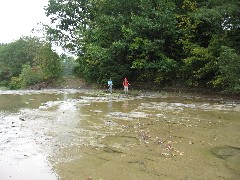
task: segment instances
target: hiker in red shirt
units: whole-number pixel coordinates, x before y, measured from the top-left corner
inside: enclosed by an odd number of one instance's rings
[[[127,79],[128,78],[124,78],[123,84],[124,88],[125,95],[126,94],[128,94],[128,86],[130,85]]]

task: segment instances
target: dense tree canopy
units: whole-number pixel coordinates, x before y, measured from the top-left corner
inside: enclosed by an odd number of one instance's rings
[[[137,81],[155,82],[160,84],[172,82],[184,82],[188,85],[193,86],[206,86],[234,92],[240,92],[240,70],[239,66],[240,46],[240,4],[239,0],[230,0],[230,1],[218,0],[115,0],[49,0],[48,6],[45,11],[55,26],[49,27],[48,32],[50,40],[58,42],[66,48],[76,52],[78,56],[77,60],[78,64],[76,70],[79,75],[92,82],[103,83],[110,77],[116,82],[120,82],[123,77],[127,76],[131,79]]]
[[[24,37],[14,42],[7,44],[0,44],[0,85],[9,86],[14,89],[19,88],[26,87],[33,84],[45,81],[52,79],[55,79],[61,76],[61,65],[60,58],[56,53],[52,51],[51,47],[46,43],[40,42],[39,39],[35,38]]]
[[[34,57],[36,52],[40,44],[39,42],[35,41],[35,39],[31,39],[25,38],[27,39],[20,38],[20,39],[14,42],[8,44],[4,44],[0,46],[0,57],[1,69],[0,76],[1,80],[9,80],[12,76],[16,76],[20,74],[22,65],[23,65],[28,62],[33,62]]]

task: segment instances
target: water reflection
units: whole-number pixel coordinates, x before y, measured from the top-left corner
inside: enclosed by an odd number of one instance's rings
[[[5,114],[6,115],[0,115],[0,135],[1,133],[0,140],[1,144],[0,145],[0,179],[8,180],[20,180],[24,179],[28,180],[33,179],[40,180],[44,179],[49,180],[56,180],[57,176],[52,169],[47,157],[48,155],[44,152],[39,151],[39,145],[33,140],[35,136],[26,125],[25,120],[19,118],[18,114],[9,115]]]
[[[112,108],[113,104],[112,95],[108,98],[108,104],[107,102],[108,106],[108,112],[112,112]]]
[[[128,107],[129,103],[128,105],[128,100],[124,100],[123,105],[122,106],[124,111],[128,111]]]
[[[30,156],[25,153],[17,156],[19,157],[15,157],[17,152],[12,151],[14,152],[8,152],[7,154],[5,153],[1,155],[0,166],[0,171],[1,169],[0,175],[0,179],[5,180],[32,180],[30,179],[39,180],[58,180],[57,176],[52,170],[49,165],[47,160],[46,157],[40,154],[32,155]]]

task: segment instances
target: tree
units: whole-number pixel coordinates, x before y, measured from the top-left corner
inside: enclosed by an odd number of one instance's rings
[[[240,75],[239,77],[240,71],[240,55],[236,53],[236,51],[226,46],[222,46],[220,55],[218,59],[218,66],[219,68],[217,76],[215,78],[214,82],[213,82],[215,86],[222,89],[226,89],[226,91],[233,93],[240,93]]]
[[[161,83],[179,80],[185,81],[189,86],[206,86],[214,88],[216,87],[214,83],[222,68],[218,64],[221,54],[220,46],[226,46],[231,49],[235,49],[235,53],[239,55],[240,21],[240,2],[237,0],[226,1],[222,0],[177,0],[135,0],[131,1],[119,0],[77,0],[71,1],[61,0],[49,0],[49,5],[46,9],[48,14],[56,24],[56,27],[49,28],[49,36],[54,40],[59,40],[68,48],[77,50],[78,55],[76,72],[87,80],[92,82],[103,83],[110,77],[116,82],[121,82],[122,77],[127,76],[138,81],[144,81]]]
[[[131,67],[137,70],[139,78],[144,81],[148,80],[153,81],[160,83],[163,81],[169,80],[175,77],[176,73],[175,73],[177,65],[176,61],[172,58],[176,57],[174,48],[174,43],[177,37],[177,32],[176,25],[177,23],[174,12],[175,12],[175,5],[171,1],[157,0],[152,1],[148,0],[141,0],[139,6],[139,12],[132,16],[129,26],[124,28],[125,39],[127,40],[129,49],[128,58],[132,63]]]
[[[184,0],[182,6],[183,11],[178,17],[179,22],[178,25],[182,33],[181,37],[179,41],[183,48],[182,58],[183,64],[183,70],[184,78],[189,85],[194,86],[206,86],[206,84],[210,87],[216,87],[213,83],[215,78],[216,77],[220,67],[218,65],[218,58],[221,54],[220,47],[226,45],[230,47],[237,48],[237,42],[231,38],[231,34],[235,34],[237,39],[240,36],[234,33],[239,31],[239,20],[237,24],[237,21],[239,13],[239,1],[234,0],[228,2],[221,0],[214,1],[212,0],[204,2],[189,0]]]
[[[60,77],[62,72],[62,70],[60,58],[57,53],[56,53],[51,50],[51,46],[48,44],[44,44],[39,50],[34,59],[34,66],[35,66],[42,70],[43,74],[45,80],[51,79],[55,79]]]
[[[1,72],[1,81],[5,80],[8,81],[14,76],[18,76],[21,72],[22,66],[27,63],[28,63],[32,64],[33,62],[34,57],[35,57],[38,50],[41,45],[41,43],[37,40],[39,39],[33,38],[23,37],[18,40],[8,44],[3,45],[0,49],[0,64],[2,68]]]
[[[74,8],[75,1],[71,3],[52,1],[47,9],[48,14],[60,19],[57,30],[62,33],[55,33],[56,37],[62,39],[61,35],[66,31],[65,27],[70,27],[79,18],[81,19],[77,26],[68,30],[71,35],[74,28],[73,36],[79,38],[79,43],[74,47],[81,47],[78,60],[79,64],[78,73],[81,69],[81,73],[87,80],[102,83],[111,76],[114,81],[120,82],[123,76],[128,76],[137,77],[142,70],[150,76],[154,74],[154,70],[158,70],[161,77],[166,77],[166,74],[170,75],[175,74],[170,72],[176,65],[172,59],[173,55],[174,33],[176,33],[175,27],[176,23],[173,12],[175,4],[161,0],[150,1],[146,0],[126,1],[121,0],[104,0],[100,1],[88,1],[87,6],[85,1],[77,1],[85,11],[80,13],[78,10],[71,10],[78,13],[77,18],[67,16],[69,9]],[[166,64],[171,61],[171,63],[164,67],[159,69],[162,64]],[[142,63],[144,57],[148,59],[147,63]],[[156,80],[157,76],[155,76],[152,80]],[[168,70],[163,70],[167,66]],[[74,20],[67,21],[72,18]],[[72,39],[73,44],[76,43]],[[140,67],[141,63],[144,67]],[[140,41],[144,42],[142,45]],[[155,63],[159,61],[161,63]],[[165,60],[162,59],[164,56]]]
[[[1,84],[5,85],[9,85],[14,89],[28,85],[39,82],[60,77],[61,73],[61,65],[59,56],[54,52],[52,51],[51,46],[44,42],[40,42],[40,40],[36,38],[24,37],[16,41],[8,44],[0,45],[0,77]]]

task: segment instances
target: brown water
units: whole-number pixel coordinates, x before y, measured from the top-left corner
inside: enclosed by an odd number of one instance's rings
[[[84,180],[88,179],[99,180],[128,180],[188,179],[240,179],[240,100],[201,96],[195,96],[188,94],[175,94],[163,92],[157,93],[146,93],[126,96],[120,93],[108,94],[103,92],[66,90],[46,90],[44,91],[0,91],[0,179],[7,180],[55,180],[59,179],[66,180]]]

